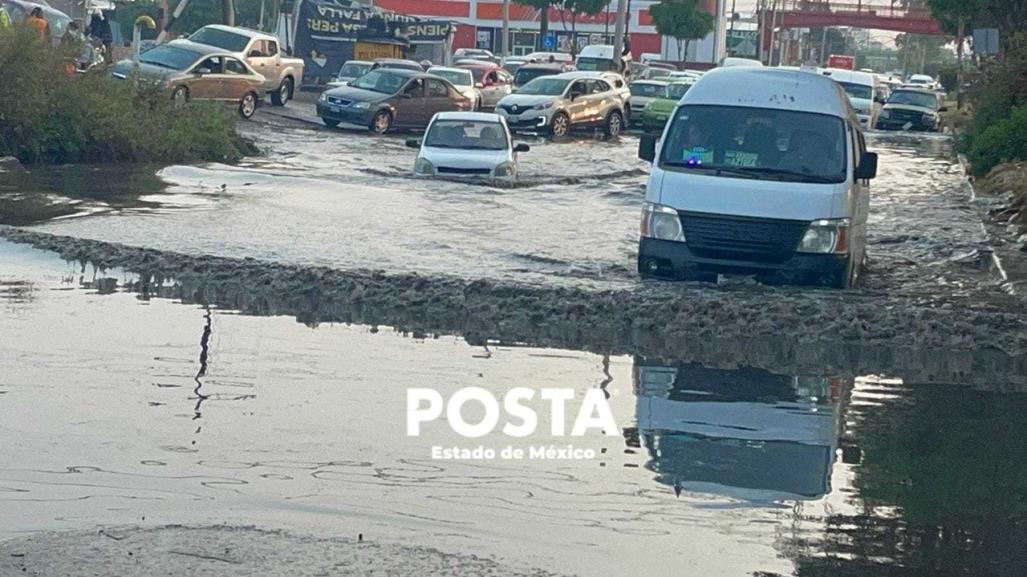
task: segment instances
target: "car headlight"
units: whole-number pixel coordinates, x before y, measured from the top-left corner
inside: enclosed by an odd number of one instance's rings
[[[643,205],[641,225],[641,236],[651,238],[681,242],[685,242],[685,237],[678,212],[673,208],[663,205],[648,202]]]
[[[550,102],[546,102],[544,103],[538,104],[532,107],[533,110],[545,110],[553,107],[555,105],[554,104],[551,100]]]
[[[514,163],[509,161],[506,161],[496,166],[493,172],[494,176],[500,178],[509,178],[516,175],[516,167]]]
[[[328,96],[326,92],[324,93],[322,93],[319,97],[319,102],[321,102],[323,103],[328,101]]]
[[[354,102],[352,105],[353,108],[360,109],[365,109],[369,108],[370,104],[369,102]]]
[[[879,115],[879,118],[889,118],[890,116],[890,110],[882,110]]]
[[[849,219],[838,219],[834,220],[819,220],[811,222],[798,247],[797,252],[814,253],[822,253],[845,254],[848,249],[848,237],[850,223]]]
[[[414,172],[416,175],[431,176],[435,174],[435,167],[431,162],[424,158],[418,158],[415,163]]]

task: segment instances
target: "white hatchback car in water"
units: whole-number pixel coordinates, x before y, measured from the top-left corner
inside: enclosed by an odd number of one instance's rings
[[[425,132],[423,140],[407,140],[407,146],[420,149],[413,168],[415,176],[432,176],[481,178],[511,181],[516,179],[518,171],[518,153],[531,150],[527,144],[513,144],[511,135],[504,118],[497,114],[472,112],[441,112],[434,116]]]

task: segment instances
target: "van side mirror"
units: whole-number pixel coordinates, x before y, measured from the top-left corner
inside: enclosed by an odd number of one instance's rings
[[[857,180],[872,179],[876,177],[877,173],[878,157],[877,153],[867,152],[863,152],[855,171],[855,177]]]
[[[652,162],[655,160],[656,152],[656,148],[658,137],[654,134],[642,134],[639,143],[638,157],[642,160]]]
[[[416,139],[408,139],[405,143],[407,147],[412,148],[420,148],[421,146],[421,141]]]
[[[522,153],[524,152],[528,152],[530,151],[530,147],[528,144],[524,143],[517,143],[514,148],[514,152]]]

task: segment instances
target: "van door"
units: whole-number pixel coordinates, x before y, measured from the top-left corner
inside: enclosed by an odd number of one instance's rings
[[[854,174],[853,181],[853,201],[851,206],[852,230],[852,253],[858,264],[865,255],[865,243],[869,210],[869,181],[856,179]],[[859,127],[852,127],[853,169],[854,173],[860,159],[866,151],[865,137]]]

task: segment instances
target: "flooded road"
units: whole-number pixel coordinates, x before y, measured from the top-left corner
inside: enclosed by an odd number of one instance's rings
[[[335,574],[343,563],[411,556],[393,570],[452,576],[457,566],[475,574],[514,575],[680,575],[683,566],[698,575],[878,575],[888,566],[903,575],[1019,575],[1027,571],[1024,496],[1027,396],[953,384],[922,384],[867,365],[858,375],[743,367],[710,367],[683,358],[657,360],[634,354],[608,355],[453,335],[412,334],[372,325],[301,322],[271,305],[260,317],[193,300],[158,298],[166,284],[140,286],[133,274],[65,262],[48,253],[0,240],[0,336],[0,433],[7,440],[0,448],[0,575],[84,575],[99,563],[122,576],[170,570],[185,574]],[[428,423],[419,438],[405,434],[406,390],[427,385],[447,392],[474,385],[499,395],[513,387],[572,387],[579,396],[597,388],[607,394],[619,435],[592,432],[567,442],[596,454],[585,459],[432,460],[432,447],[501,447],[562,443],[548,435],[549,413],[540,411],[544,433],[516,440],[496,432],[469,442],[440,423]],[[341,556],[359,540],[376,549],[348,561],[311,552],[321,546]],[[442,552],[433,570],[428,563],[415,546]],[[487,568],[469,555],[495,558]]]

